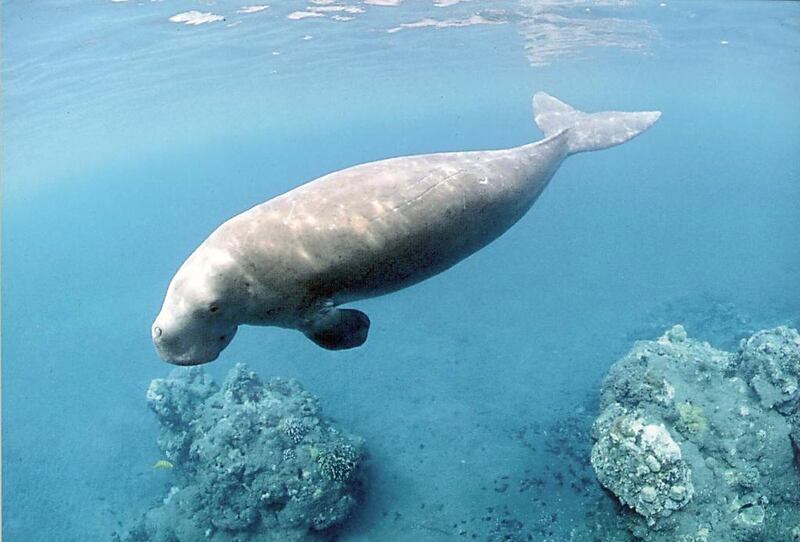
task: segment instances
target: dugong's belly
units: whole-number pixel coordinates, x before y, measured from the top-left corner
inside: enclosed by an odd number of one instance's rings
[[[553,171],[544,171],[541,182],[532,182],[529,159],[520,160],[519,152],[505,151],[436,154],[393,159],[361,165],[327,175],[255,207],[228,221],[209,240],[235,247],[238,258],[252,270],[254,276],[268,279],[272,292],[285,300],[293,299],[298,309],[326,299],[336,304],[390,292],[423,280],[448,268],[498,237],[525,213],[544,187]]]

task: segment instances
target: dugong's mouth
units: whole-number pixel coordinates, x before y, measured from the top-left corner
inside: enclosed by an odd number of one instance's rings
[[[190,366],[203,364],[211,362],[217,359],[221,353],[221,349],[215,350],[196,348],[191,348],[182,352],[172,348],[165,348],[163,344],[158,341],[154,341],[155,348],[159,356],[165,361],[172,364],[183,366]]]
[[[224,349],[230,343],[237,331],[237,326],[228,332],[220,335],[214,334],[210,336],[197,334],[188,337],[183,334],[167,333],[162,325],[154,324],[152,328],[152,341],[159,356],[165,361],[172,364],[183,366],[193,366],[208,363],[216,360]]]
[[[187,352],[177,354],[173,351],[162,347],[159,342],[154,341],[155,348],[159,356],[165,361],[172,364],[183,366],[191,366],[203,364],[211,362],[215,360],[219,357],[221,350],[213,351],[197,351],[194,348]]]
[[[196,356],[187,356],[169,357],[164,355],[159,352],[159,354],[163,360],[175,365],[182,366],[194,366],[212,362],[219,357],[219,353],[213,356],[200,357]]]

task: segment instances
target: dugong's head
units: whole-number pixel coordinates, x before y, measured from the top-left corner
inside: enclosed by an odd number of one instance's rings
[[[213,361],[232,340],[248,306],[247,293],[250,286],[237,263],[227,251],[201,245],[184,263],[173,278],[168,288],[163,305],[152,326],[152,339],[158,353],[165,361],[180,365],[196,365]]]

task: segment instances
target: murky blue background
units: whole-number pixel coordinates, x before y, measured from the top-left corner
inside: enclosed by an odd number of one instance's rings
[[[582,497],[552,478],[563,466],[559,452],[519,435],[577,412],[592,418],[592,396],[607,368],[630,344],[627,335],[664,302],[714,294],[765,320],[797,316],[800,224],[800,4],[788,2],[471,1],[444,6],[410,0],[391,7],[353,3],[348,10],[296,19],[315,4],[282,1],[255,13],[237,13],[244,5],[227,2],[6,1],[2,6],[2,298],[3,530],[10,541],[102,540],[165,493],[171,473],[150,468],[158,457],[156,423],[143,401],[147,383],[171,369],[156,357],[148,332],[171,276],[189,253],[221,222],[244,209],[324,173],[358,163],[403,154],[513,146],[539,139],[529,103],[534,92],[543,89],[582,109],[661,109],[664,116],[649,133],[620,148],[570,157],[529,215],[497,242],[441,276],[402,292],[357,304],[374,321],[368,343],[360,350],[325,353],[295,331],[246,327],[210,370],[218,376],[241,360],[264,376],[296,377],[321,399],[326,412],[366,440],[372,456],[371,485],[362,510],[342,534],[345,540],[441,540],[441,530],[466,520],[471,533],[484,534],[472,520],[489,507],[505,507],[513,515],[547,523],[553,540],[561,540],[582,517]],[[542,476],[547,485],[539,492],[497,491],[504,477]],[[191,9],[225,18],[195,26],[169,20]]]

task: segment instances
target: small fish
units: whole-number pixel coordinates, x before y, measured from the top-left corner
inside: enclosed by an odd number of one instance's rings
[[[170,469],[174,467],[173,463],[169,461],[164,459],[159,459],[161,460],[156,461],[154,465],[153,466],[154,469]]]

